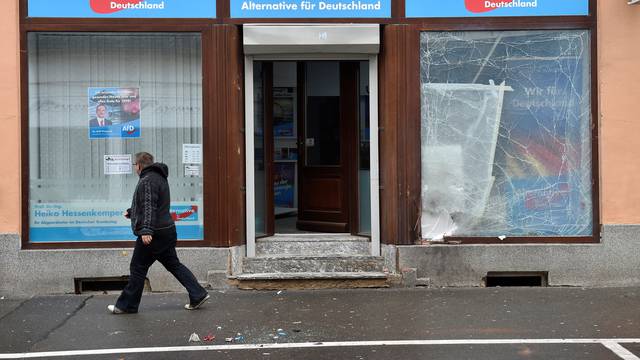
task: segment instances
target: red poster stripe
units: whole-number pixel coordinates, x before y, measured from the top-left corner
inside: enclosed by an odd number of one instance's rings
[[[493,7],[487,7],[485,3],[488,2],[492,4],[510,3],[514,0],[465,0],[465,5],[468,10],[474,13],[482,13],[498,9]]]
[[[93,11],[97,13],[104,14],[109,14],[124,10],[122,9],[111,9],[111,3],[114,2],[121,5],[128,4],[137,4],[142,2],[144,0],[90,0],[90,5]]]

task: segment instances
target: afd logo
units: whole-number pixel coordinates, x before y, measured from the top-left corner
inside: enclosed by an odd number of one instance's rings
[[[171,206],[170,210],[170,214],[172,218],[175,222],[186,221],[198,221],[198,205],[180,205],[178,206]]]
[[[123,132],[130,135],[134,134],[136,131],[137,130],[135,126],[131,124],[127,124],[122,127],[122,132]]]
[[[135,9],[157,9],[161,10],[165,8],[165,4],[164,1],[159,2],[155,3],[149,3],[148,1],[140,0],[89,0],[91,8],[94,12],[101,14],[109,14],[124,10]]]
[[[475,13],[483,13],[501,8],[538,8],[537,0],[530,1],[514,0],[465,0],[465,6],[468,11]]]

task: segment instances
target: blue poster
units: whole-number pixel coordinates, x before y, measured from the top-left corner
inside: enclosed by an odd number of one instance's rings
[[[290,208],[294,208],[295,175],[296,163],[294,162],[274,162],[274,205],[277,207]]]
[[[58,17],[81,18],[216,18],[216,0],[28,0],[28,17]]]
[[[290,87],[278,87],[273,89],[273,131],[275,137],[293,137],[296,135],[294,129],[294,104],[295,100],[294,89]]]
[[[132,233],[130,220],[123,217],[123,210],[130,206],[130,202],[109,202],[91,203],[78,202],[74,203],[31,203],[30,211],[29,241],[33,243],[60,242],[90,242],[113,241],[133,241],[137,238]],[[194,203],[180,203],[172,204],[170,208],[170,214],[175,223],[179,240],[204,240],[204,226],[201,214],[202,205],[198,202]]]
[[[444,17],[493,17],[516,16],[580,16],[589,15],[589,0],[445,0],[406,0],[406,17],[433,17],[437,18]]]
[[[326,0],[322,1],[316,0],[231,0],[231,4],[230,13],[232,18],[391,18],[391,0]]]
[[[586,88],[590,88],[588,80],[583,77],[588,64],[579,56],[580,42],[574,41],[575,48],[572,52],[546,45],[546,50],[564,54],[562,58],[545,60],[539,59],[505,59],[504,69],[521,69],[512,73],[509,82],[514,91],[506,94],[503,112],[503,127],[509,130],[510,143],[502,146],[503,156],[499,151],[497,157],[522,159],[518,161],[507,161],[504,170],[510,181],[504,184],[510,225],[523,234],[548,235],[568,235],[587,236],[592,234],[592,222],[590,185],[583,180],[590,178],[590,164],[581,158],[585,153],[583,146],[590,146],[588,127],[582,124],[589,122],[590,110]],[[536,55],[545,50],[538,49]]]
[[[88,88],[88,126],[90,139],[119,138],[139,138],[141,135],[140,103],[139,88],[93,88]]]

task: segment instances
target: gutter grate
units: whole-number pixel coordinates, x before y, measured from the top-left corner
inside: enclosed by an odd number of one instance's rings
[[[548,286],[548,272],[488,272],[485,278],[485,287],[544,287]]]
[[[76,294],[80,294],[90,292],[122,291],[128,283],[129,276],[121,276],[119,277],[108,277],[86,278],[74,278],[74,286]],[[149,288],[148,278],[145,282],[145,290]]]

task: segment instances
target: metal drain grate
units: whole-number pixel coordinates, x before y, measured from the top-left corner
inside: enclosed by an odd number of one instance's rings
[[[89,278],[74,278],[75,292],[76,294],[80,294],[88,292],[96,292],[119,291],[124,289],[128,282],[129,276],[123,276],[119,277],[111,277]],[[145,282],[145,288],[148,288],[148,279]]]
[[[485,278],[485,287],[544,287],[548,286],[548,272],[489,272]]]

